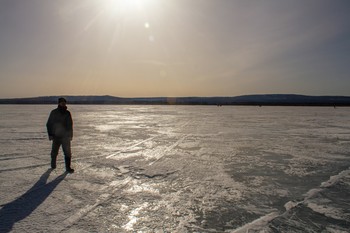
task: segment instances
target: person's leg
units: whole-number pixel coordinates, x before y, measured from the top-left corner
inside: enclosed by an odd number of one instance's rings
[[[59,148],[61,145],[61,140],[55,139],[53,139],[52,142],[51,159],[51,168],[54,169],[56,168],[56,161],[59,150]]]
[[[64,152],[65,159],[66,171],[70,173],[74,172],[74,169],[71,168],[71,143],[70,139],[63,139],[62,143],[62,147]]]

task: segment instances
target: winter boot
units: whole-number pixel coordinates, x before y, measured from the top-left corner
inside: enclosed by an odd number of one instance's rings
[[[51,157],[51,168],[54,169],[56,168],[56,157]]]
[[[66,172],[69,173],[74,173],[74,169],[71,168],[71,157],[65,157]]]

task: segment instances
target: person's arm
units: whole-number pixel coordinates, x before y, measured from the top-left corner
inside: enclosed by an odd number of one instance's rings
[[[70,112],[69,111],[68,125],[70,140],[74,139],[73,138],[73,122],[72,117]]]
[[[49,138],[49,140],[53,140],[54,136],[53,127],[54,122],[53,121],[53,112],[50,113],[50,114],[46,125]]]

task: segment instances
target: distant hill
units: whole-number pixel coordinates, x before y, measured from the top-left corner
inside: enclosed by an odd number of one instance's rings
[[[346,96],[311,96],[288,94],[268,94],[266,95],[247,95],[232,97],[164,97],[142,98],[123,98],[111,96],[64,96],[67,100],[69,104],[143,104],[166,105],[174,104],[181,105],[233,105],[282,106],[350,106],[350,97]],[[57,99],[61,96],[43,96],[45,97],[22,98],[0,99],[0,104],[57,104]]]

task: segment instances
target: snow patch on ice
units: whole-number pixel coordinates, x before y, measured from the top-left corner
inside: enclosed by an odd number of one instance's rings
[[[132,231],[133,229],[133,227],[137,222],[139,218],[140,211],[148,207],[148,202],[146,202],[141,205],[141,206],[137,208],[132,210],[128,216],[129,221],[130,220],[127,224],[123,225],[123,228],[127,230]]]
[[[332,186],[338,182],[342,177],[349,176],[350,172],[350,168],[349,166],[348,170],[343,171],[338,174],[338,175],[333,176],[332,175],[328,181],[322,183],[321,186],[322,188],[326,188]]]
[[[350,166],[348,169],[343,171],[336,175],[330,177],[330,179],[322,183],[321,184],[319,188],[312,189],[307,192],[305,196],[305,200],[307,200],[313,197],[319,193],[325,188],[328,188],[334,186],[338,181],[344,177],[349,176],[350,174]]]
[[[325,215],[325,216],[340,220],[342,220],[346,214],[342,211],[336,208],[334,208],[327,206],[323,205],[319,205],[315,203],[308,203],[307,206],[308,207],[314,211]],[[348,215],[349,217],[349,214]]]
[[[125,211],[129,209],[130,208],[126,205],[122,204],[120,208],[120,211],[124,212]]]
[[[121,127],[119,125],[115,125],[111,124],[109,125],[96,125],[95,128],[100,131],[103,132],[107,132],[113,130],[117,130]]]
[[[125,191],[133,193],[145,192],[149,192],[152,193],[159,194],[159,190],[152,187],[150,184],[144,183],[138,184],[140,183],[136,180],[133,180],[133,185],[127,190]]]
[[[125,174],[130,172],[130,169],[129,171],[128,166],[119,166],[118,168],[120,172],[120,173]]]
[[[279,215],[278,214],[277,212],[273,212],[269,214],[268,214],[257,219],[239,228],[234,230],[232,233],[244,233],[253,231],[258,230],[264,227],[265,226],[272,220]]]
[[[293,208],[302,203],[303,202],[298,202],[290,201],[288,202],[284,205],[284,206],[286,210],[287,211]]]

